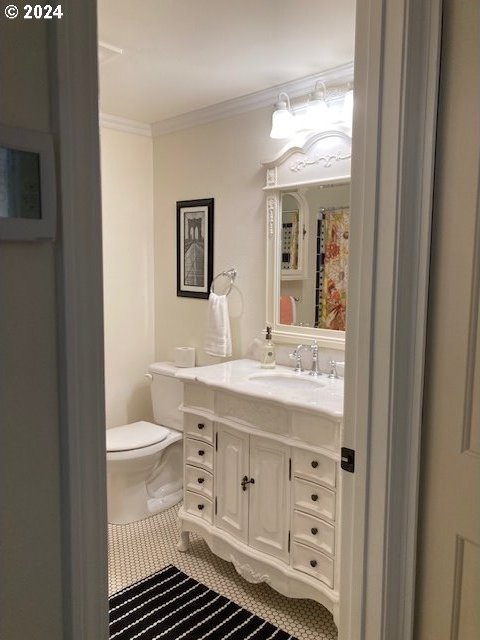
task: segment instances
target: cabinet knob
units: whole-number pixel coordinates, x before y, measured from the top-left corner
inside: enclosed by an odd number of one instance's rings
[[[318,495],[316,494],[312,494],[311,497],[312,501],[316,502],[318,499]]]
[[[319,464],[317,460],[313,460],[311,463],[312,468],[314,468],[314,469],[318,467],[318,463]]]
[[[200,511],[204,509],[204,505],[202,504],[198,504],[197,506]]]
[[[203,484],[205,479],[203,477],[199,477],[197,480],[199,484]]]
[[[203,450],[199,450],[198,453],[199,456],[203,456],[205,453],[205,451]]]
[[[313,568],[315,568],[317,565],[317,561],[315,560],[311,560],[310,562],[310,566]]]
[[[198,429],[202,430],[203,428],[204,430],[205,424],[201,423],[198,423]]]
[[[312,527],[311,530],[312,535],[317,535],[318,531],[319,530],[315,527]]]

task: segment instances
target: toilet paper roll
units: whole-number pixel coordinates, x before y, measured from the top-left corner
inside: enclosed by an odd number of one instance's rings
[[[175,350],[174,363],[176,367],[195,367],[195,348],[191,347],[176,347]]]

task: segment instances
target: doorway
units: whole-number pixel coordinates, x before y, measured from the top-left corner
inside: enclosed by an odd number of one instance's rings
[[[432,19],[423,21],[424,15],[414,15],[416,13],[412,10],[412,15],[417,20],[415,24],[429,26],[426,39],[424,33],[420,36],[398,17],[407,13],[407,3],[388,3],[385,8],[386,15],[383,14],[378,7],[367,3],[361,6],[364,12],[357,21],[357,48],[360,42],[368,53],[363,69],[361,65],[357,68],[357,82],[360,96],[363,90],[363,106],[360,106],[356,117],[358,122],[357,146],[359,161],[362,164],[366,163],[362,181],[356,187],[352,184],[352,192],[356,189],[357,196],[353,196],[353,203],[357,197],[363,212],[366,212],[370,220],[361,235],[364,255],[371,256],[364,264],[366,266],[357,282],[359,290],[361,289],[362,297],[357,294],[358,309],[368,307],[368,332],[364,334],[369,336],[367,341],[356,342],[351,348],[352,377],[355,379],[356,399],[364,399],[364,403],[357,414],[357,424],[370,422],[370,429],[364,425],[352,438],[358,455],[356,480],[350,482],[350,503],[356,507],[352,509],[352,527],[345,531],[346,543],[350,535],[350,554],[357,545],[365,551],[356,556],[359,558],[351,575],[350,600],[354,614],[350,612],[344,621],[345,625],[349,625],[345,637],[377,637],[375,634],[390,621],[392,631],[390,638],[407,637],[408,612],[403,612],[405,618],[400,626],[394,627],[394,616],[389,608],[394,602],[389,602],[389,595],[399,591],[396,588],[403,583],[397,570],[387,576],[383,567],[383,554],[385,549],[385,528],[380,526],[375,530],[372,527],[365,529],[364,516],[366,512],[368,518],[373,518],[376,523],[385,521],[380,514],[386,515],[384,486],[391,486],[380,479],[391,476],[392,470],[387,473],[389,459],[392,450],[383,443],[385,437],[384,409],[391,406],[392,392],[399,394],[400,388],[386,388],[384,384],[377,385],[383,399],[385,397],[388,400],[381,406],[370,404],[372,384],[379,381],[374,379],[374,376],[368,376],[372,364],[376,365],[375,378],[382,374],[382,367],[386,367],[389,372],[392,364],[390,356],[383,356],[381,361],[380,350],[385,353],[385,341],[401,352],[401,341],[395,340],[391,334],[372,335],[373,328],[391,327],[389,323],[385,323],[386,314],[393,314],[391,300],[383,307],[380,308],[372,303],[373,299],[371,286],[377,287],[383,283],[378,281],[379,271],[391,275],[397,229],[394,224],[390,230],[389,242],[380,247],[375,244],[375,229],[383,229],[383,217],[387,214],[385,205],[388,203],[382,200],[395,194],[394,203],[398,194],[398,184],[404,189],[409,187],[410,198],[418,197],[419,185],[413,192],[406,176],[393,170],[388,179],[378,170],[378,163],[383,159],[382,172],[398,158],[392,160],[390,138],[396,136],[397,142],[399,128],[403,133],[405,124],[401,119],[390,121],[392,111],[398,114],[399,109],[395,109],[399,90],[402,86],[400,69],[402,60],[408,47],[410,53],[416,46],[419,51],[419,57],[416,58],[416,71],[418,71],[418,59],[423,61],[425,68],[428,68],[436,54],[435,38],[438,37],[439,11],[435,3],[415,9],[421,12],[426,11]],[[73,420],[69,424],[73,437],[66,444],[65,453],[70,462],[66,472],[68,478],[78,478],[79,486],[85,486],[85,470],[90,470],[93,463],[99,462],[91,476],[91,487],[102,487],[102,470],[104,470],[104,462],[100,462],[99,444],[105,444],[96,430],[103,412],[96,400],[99,398],[95,395],[90,406],[94,417],[91,428],[84,433],[79,427],[84,426],[84,421]],[[70,501],[70,516],[72,525],[66,537],[66,565],[74,568],[70,582],[70,595],[79,585],[88,584],[93,580],[98,586],[104,584],[104,565],[101,561],[96,565],[89,565],[89,571],[78,574],[79,563],[75,561],[73,531],[83,531],[88,522],[79,516],[90,511],[91,527],[97,536],[102,527],[98,527],[99,518],[106,514],[102,508],[102,496],[97,501],[98,509],[93,508],[86,498],[92,495],[91,491],[87,492],[86,497],[84,492],[73,493],[73,499]],[[76,151],[83,149],[95,160],[95,144],[93,148],[81,139],[80,130],[83,137],[86,131],[94,132],[95,119],[91,114],[95,112],[94,101],[89,101],[88,96],[95,95],[95,90],[86,94],[86,114],[78,114],[79,121],[83,117],[85,126],[76,131],[70,122],[60,119],[60,138],[64,138],[63,155],[67,163],[63,169],[64,180],[63,202],[65,206],[65,199],[70,201],[71,186],[69,191],[67,176],[76,175],[78,180],[83,175],[83,184],[88,184],[92,177],[85,174],[85,170],[75,173],[79,161],[66,149],[67,142],[78,141]],[[95,78],[95,64],[93,55],[89,58],[86,66],[91,75],[89,79],[81,69],[86,57],[76,58],[74,53],[63,62],[60,63],[60,76],[65,80],[64,88],[59,88],[59,102],[65,104],[69,96],[64,93],[71,86],[68,81],[69,78],[81,83],[80,86],[92,88],[91,77]],[[81,20],[78,11],[72,9],[71,17],[63,24],[64,33],[68,33],[71,39],[69,47],[61,35],[57,44],[59,48],[75,52],[75,43],[78,42],[78,34],[95,33],[90,27],[95,24],[94,11],[85,11]],[[73,611],[79,612],[80,603],[86,604],[80,610],[84,612],[82,620],[84,630],[95,629],[95,634],[87,637],[98,637],[98,623],[102,616],[99,616],[99,605],[89,607],[81,589]],[[428,165],[428,134],[431,134],[432,119],[434,121],[435,113],[429,112],[420,146],[426,152],[411,158],[413,163],[417,162],[423,168],[426,163]],[[428,91],[417,93],[414,98],[430,106],[435,92],[435,72],[427,84]],[[397,59],[391,59],[385,54],[396,50],[396,36],[401,33],[405,25],[405,32],[412,37],[407,39],[407,43]],[[79,373],[78,360],[70,360],[72,352],[67,350],[67,361],[73,368],[70,379],[67,381],[67,390],[71,390]],[[86,358],[82,361],[86,371],[95,367],[97,372],[103,368],[99,366],[98,358],[88,357],[91,347],[85,352]],[[79,339],[78,344],[82,344],[82,336],[86,343],[92,336],[84,332],[88,326],[80,327],[74,321],[71,329]],[[97,282],[100,271],[96,262],[97,272],[92,264],[87,268],[80,259],[78,277],[83,269],[87,269],[93,281]],[[404,300],[406,305],[412,305],[418,314],[420,312],[418,307],[418,296],[423,296],[415,290],[410,299]],[[93,334],[98,337],[101,328],[101,314],[93,318]],[[88,557],[89,544],[95,549],[94,554],[99,553],[92,536],[84,540],[86,548],[81,547]],[[68,262],[74,258],[74,252],[67,251],[64,258],[63,269],[70,274]],[[384,593],[384,608],[380,617],[374,600],[379,601],[379,594]],[[88,296],[82,287],[72,287],[75,295],[84,296],[87,301],[93,290],[88,291]],[[370,451],[379,444],[381,456],[368,457],[361,452]],[[95,215],[85,221],[90,230],[97,229],[98,220],[95,220]],[[84,440],[96,443],[93,448],[96,452],[94,457],[84,444]],[[402,514],[395,511],[395,505],[387,498],[387,504],[393,516]],[[428,222],[428,202],[420,202],[422,215],[427,215]],[[399,270],[404,283],[412,274]],[[75,274],[71,277],[65,290],[68,291],[75,282]],[[378,62],[384,54],[386,57],[383,69],[379,69]],[[81,189],[78,200],[75,200],[75,208],[83,204]],[[424,246],[416,249],[418,252],[415,256],[424,257]],[[389,103],[388,95],[393,83],[397,91],[389,93],[394,104]],[[412,384],[402,385],[402,392],[410,392]],[[404,448],[404,442],[395,442],[392,445],[394,451],[397,447]],[[407,141],[402,137],[402,149],[408,150]],[[87,237],[78,236],[76,242],[80,245]],[[416,357],[422,352],[422,341],[419,342]],[[381,112],[383,128],[377,128]],[[395,295],[398,296],[401,289],[396,282]],[[400,207],[394,206],[395,215],[400,215]],[[406,330],[415,333],[415,330],[407,323]],[[397,496],[402,493],[401,483],[397,487]],[[417,112],[410,103],[408,113]],[[71,619],[78,623],[81,618],[73,615]],[[99,212],[98,198],[93,211]],[[350,404],[349,410],[352,417],[354,402]],[[363,380],[360,374],[364,375],[367,367],[367,380]],[[426,40],[429,44],[426,52],[423,44]],[[379,108],[382,103],[387,109],[383,112]],[[375,130],[373,138],[365,135]],[[74,447],[73,442],[81,441],[80,446]],[[348,552],[343,565],[348,566]],[[70,19],[77,18],[75,28]],[[383,137],[379,147],[379,135],[381,131]],[[375,265],[370,258],[375,254],[376,257]],[[378,546],[378,535],[384,541]],[[64,231],[68,235],[68,219]],[[384,83],[380,87],[378,80],[381,77]],[[403,494],[408,496],[412,487]],[[72,112],[76,112],[71,99]],[[352,536],[352,532],[359,532],[359,535]],[[98,161],[89,166],[98,166]],[[400,365],[396,362],[393,371]],[[85,32],[79,27],[84,24]],[[362,333],[355,327],[355,333]],[[382,556],[382,562],[379,564],[379,556]],[[74,631],[70,637],[77,637]],[[96,45],[90,40],[91,47]],[[367,100],[367,88],[370,89]],[[406,287],[408,291],[412,291],[411,287]],[[394,468],[393,472],[402,471]],[[365,496],[369,497],[366,505]],[[414,73],[411,66],[407,68]],[[372,481],[379,480],[378,485]],[[98,181],[96,193],[98,197]],[[388,429],[392,431],[390,422]],[[357,488],[356,482],[361,482]],[[365,591],[359,585],[364,585]],[[98,340],[94,343],[98,347]],[[366,604],[362,607],[362,601]]]

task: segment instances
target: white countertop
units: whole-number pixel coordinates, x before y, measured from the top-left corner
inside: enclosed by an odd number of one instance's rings
[[[294,373],[292,368],[278,365],[273,369],[263,369],[258,361],[246,359],[242,359],[203,367],[179,368],[176,372],[176,377],[186,382],[198,382],[214,389],[224,390],[259,399],[263,399],[289,407],[302,409],[317,412],[340,420],[343,416],[344,384],[343,379],[329,379],[326,374],[316,377],[309,376],[308,371],[301,373]],[[269,380],[277,375],[277,381]]]

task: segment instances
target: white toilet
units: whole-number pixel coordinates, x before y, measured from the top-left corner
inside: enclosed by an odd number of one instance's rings
[[[108,429],[106,434],[107,446],[107,482],[108,522],[115,524],[123,524],[146,518],[172,506],[181,500],[183,493],[183,443],[182,439],[183,423],[183,416],[179,408],[182,402],[182,383],[174,377],[176,369],[171,363],[162,362],[150,365],[151,392],[155,424],[148,422],[138,422]]]

